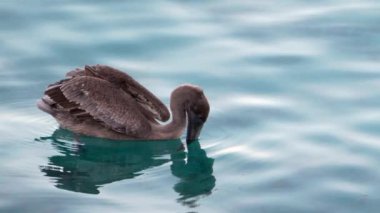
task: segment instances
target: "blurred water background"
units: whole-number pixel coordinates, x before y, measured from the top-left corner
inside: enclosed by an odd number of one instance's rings
[[[250,1],[246,0],[197,1],[91,1],[6,0],[0,2],[0,212],[276,212],[380,212],[380,2],[376,0],[325,0],[321,1],[287,0]],[[185,149],[181,148],[182,140],[139,143],[116,143],[101,139],[86,137],[77,138],[67,131],[59,129],[54,119],[36,108],[35,103],[47,85],[63,77],[67,71],[87,64],[107,64],[127,72],[168,104],[170,92],[179,84],[190,83],[200,85],[211,102],[211,113],[200,140]]]

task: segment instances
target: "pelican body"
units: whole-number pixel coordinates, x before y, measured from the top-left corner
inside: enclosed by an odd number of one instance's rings
[[[83,69],[78,68],[67,73],[65,78],[48,86],[43,96],[37,103],[38,108],[54,117],[62,128],[67,129],[75,133],[91,136],[120,140],[152,140],[175,139],[180,137],[187,126],[187,133],[186,140],[190,142],[198,138],[203,125],[207,119],[209,111],[209,103],[201,88],[193,85],[183,85],[176,88],[172,93],[170,99],[171,121],[165,124],[158,123],[168,121],[170,117],[169,109],[154,95],[130,76],[123,72],[111,67],[103,65],[87,66]]]

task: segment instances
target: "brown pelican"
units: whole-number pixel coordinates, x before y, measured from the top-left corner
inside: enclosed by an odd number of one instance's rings
[[[154,140],[179,138],[186,126],[187,119],[187,142],[192,141],[198,138],[203,125],[208,117],[209,109],[208,101],[201,88],[193,85],[183,85],[178,87],[172,92],[170,100],[170,106],[172,117],[171,122],[164,124],[158,123],[167,121],[170,117],[169,111],[163,103],[154,95],[130,76],[123,72],[111,67],[103,65],[97,65],[93,66],[87,66],[83,69],[78,68],[66,74],[66,78],[55,83],[49,85],[45,91],[44,96],[38,101],[37,105],[41,110],[50,114],[56,119],[62,128],[70,130],[75,133],[92,136],[120,140],[128,140],[149,139]]]

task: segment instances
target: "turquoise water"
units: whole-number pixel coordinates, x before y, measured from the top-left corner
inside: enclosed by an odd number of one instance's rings
[[[380,2],[368,0],[354,1],[279,1],[123,1],[80,1],[15,0],[0,2],[0,212],[260,212],[380,212]],[[53,118],[37,109],[35,105],[46,85],[63,77],[66,71],[89,64],[109,64],[127,72],[168,104],[170,92],[179,84],[192,83],[202,86],[211,104],[211,113],[198,142],[186,147],[182,140],[139,143],[120,143],[88,137],[79,137],[59,128]]]

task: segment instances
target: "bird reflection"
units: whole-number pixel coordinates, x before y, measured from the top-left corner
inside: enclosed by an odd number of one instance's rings
[[[101,186],[117,181],[134,178],[144,173],[146,169],[162,165],[169,162],[171,163],[170,169],[172,174],[180,179],[173,187],[175,191],[179,194],[178,202],[184,205],[191,207],[197,206],[197,200],[202,197],[210,194],[215,185],[216,180],[213,174],[213,166],[214,160],[208,157],[205,151],[201,149],[199,142],[196,141],[188,145],[188,152],[186,153],[184,148],[180,139],[160,142],[148,141],[121,142],[104,139],[82,136],[76,136],[72,132],[62,129],[57,129],[52,136],[36,139],[37,141],[50,142],[53,146],[60,154],[48,157],[48,164],[40,167],[41,172],[50,178],[57,188],[78,192],[92,194],[99,194]]]
[[[208,158],[205,151],[201,149],[200,145],[198,141],[197,141],[188,145],[187,163],[184,159],[173,161],[171,167],[171,171],[173,175],[180,178],[180,181],[174,185],[174,190],[180,194],[179,202],[190,207],[196,207],[197,205],[196,201],[203,195],[209,195],[214,187],[216,180],[213,174],[213,165],[214,161],[212,158]]]

